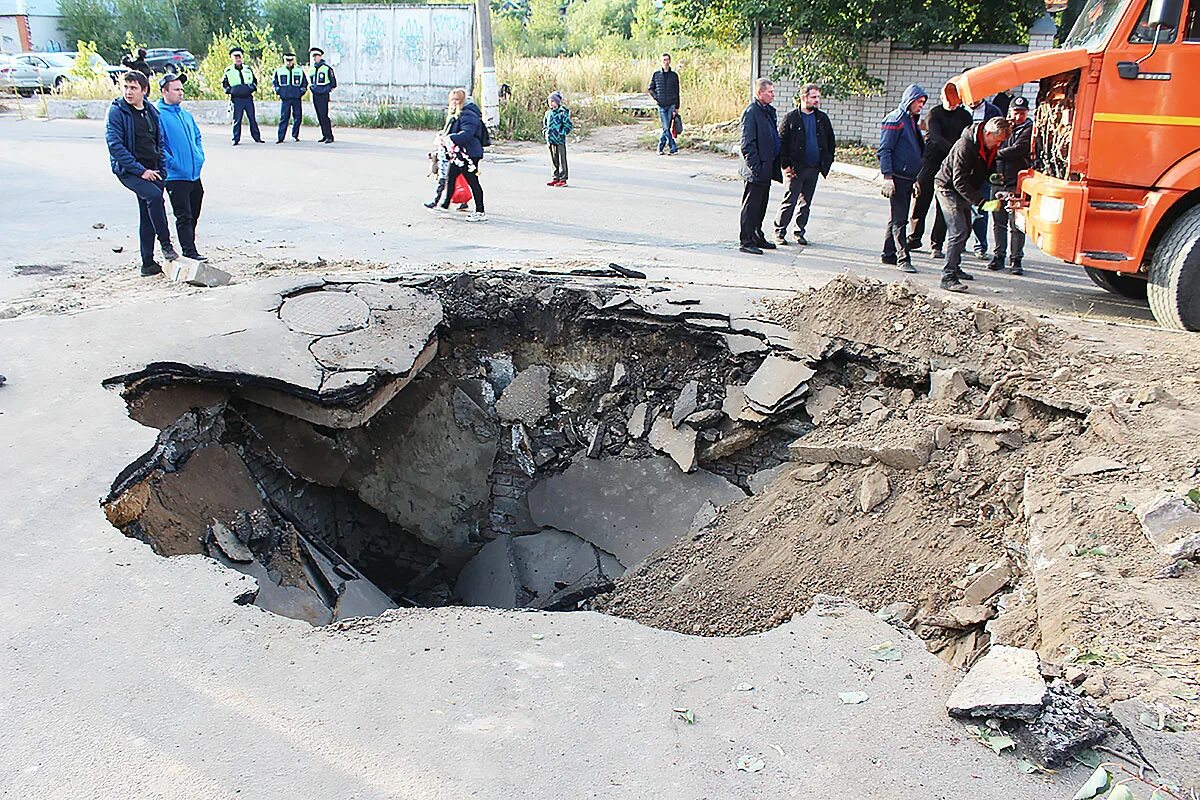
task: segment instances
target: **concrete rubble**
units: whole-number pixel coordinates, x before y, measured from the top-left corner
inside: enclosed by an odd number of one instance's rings
[[[1200,558],[1200,512],[1186,494],[1165,494],[1145,502],[1134,510],[1145,536],[1159,553],[1170,558],[1183,559]]]
[[[232,275],[227,272],[207,263],[185,258],[180,258],[168,265],[168,277],[172,282],[189,284],[194,286],[211,288],[228,285],[232,280]]]
[[[951,716],[983,718],[993,717],[1032,720],[1040,713],[1045,702],[1047,686],[1039,670],[1039,659],[1036,651],[1013,647],[998,645],[992,647],[987,654],[974,665],[947,700],[946,706]]]

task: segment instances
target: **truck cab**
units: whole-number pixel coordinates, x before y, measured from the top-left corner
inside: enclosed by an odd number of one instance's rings
[[[1034,117],[1034,166],[1020,177],[1017,222],[1044,253],[1080,265],[1103,289],[1124,295],[1148,298],[1156,320],[1165,327],[1200,331],[1200,0],[1089,0],[1061,48],[1015,55],[969,71],[950,80],[965,103],[1032,81],[1040,83]]]

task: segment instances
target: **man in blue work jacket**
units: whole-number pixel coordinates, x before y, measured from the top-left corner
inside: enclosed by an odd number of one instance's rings
[[[292,138],[298,142],[302,116],[302,99],[308,88],[308,79],[304,69],[296,64],[295,53],[284,53],[284,65],[276,69],[272,80],[273,87],[281,102],[280,111],[280,119],[277,135],[277,143],[284,143],[290,115],[292,123]]]
[[[329,109],[330,93],[337,85],[336,77],[332,67],[324,61],[324,51],[318,47],[311,47],[310,52],[310,69],[309,82],[315,111],[319,121],[322,133],[321,143],[330,144],[334,142],[332,127],[329,115]]]
[[[243,116],[247,116],[252,137],[257,143],[263,143],[256,117],[253,97],[257,89],[257,79],[249,65],[244,63],[244,54],[241,47],[233,47],[230,51],[233,62],[225,71],[222,81],[223,90],[230,96],[233,108],[233,121],[232,138],[234,147],[240,143],[242,120]]]
[[[175,217],[178,239],[185,257],[201,261],[208,259],[196,250],[196,229],[202,206],[204,188],[201,182],[201,172],[205,159],[200,130],[191,113],[182,108],[183,86],[187,79],[187,74],[166,73],[159,81],[161,97],[157,105],[164,144],[163,151],[166,170],[165,184]]]

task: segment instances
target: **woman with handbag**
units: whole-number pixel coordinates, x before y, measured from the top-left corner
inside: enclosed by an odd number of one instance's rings
[[[464,87],[451,91],[452,103],[459,111],[451,122],[447,136],[450,143],[450,159],[447,176],[447,193],[441,205],[442,209],[448,209],[455,185],[461,174],[470,187],[474,203],[475,211],[467,217],[469,221],[478,222],[486,221],[483,193],[478,176],[479,164],[484,154],[484,148],[490,141],[479,107],[468,97]]]
[[[448,96],[448,102],[446,120],[442,130],[435,136],[435,150],[428,155],[432,163],[430,174],[437,177],[435,196],[432,200],[424,204],[426,208],[433,209],[440,206],[444,191],[453,198],[457,187],[448,184],[448,176],[450,157],[449,153],[450,143],[447,137],[453,122],[459,111],[455,93],[451,92]],[[458,211],[466,211],[468,207],[466,201],[458,203]]]

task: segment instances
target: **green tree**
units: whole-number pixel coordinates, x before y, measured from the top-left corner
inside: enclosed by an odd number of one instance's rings
[[[310,45],[309,32],[309,9],[308,0],[265,0],[263,4],[263,22],[273,30],[275,39],[286,48],[296,53],[301,62],[307,61],[307,51]]]
[[[560,0],[530,0],[530,15],[526,25],[526,45],[524,49],[528,55],[557,55],[563,52],[565,46],[566,30]]]
[[[659,9],[653,0],[637,0],[635,10],[635,17],[631,29],[631,37],[642,42],[650,42],[659,38],[663,32],[662,17]]]
[[[122,44],[123,35],[115,19],[115,5],[108,0],[60,0],[59,7],[61,15],[60,26],[67,41],[83,41],[95,43],[98,52],[111,61],[119,56]]]

